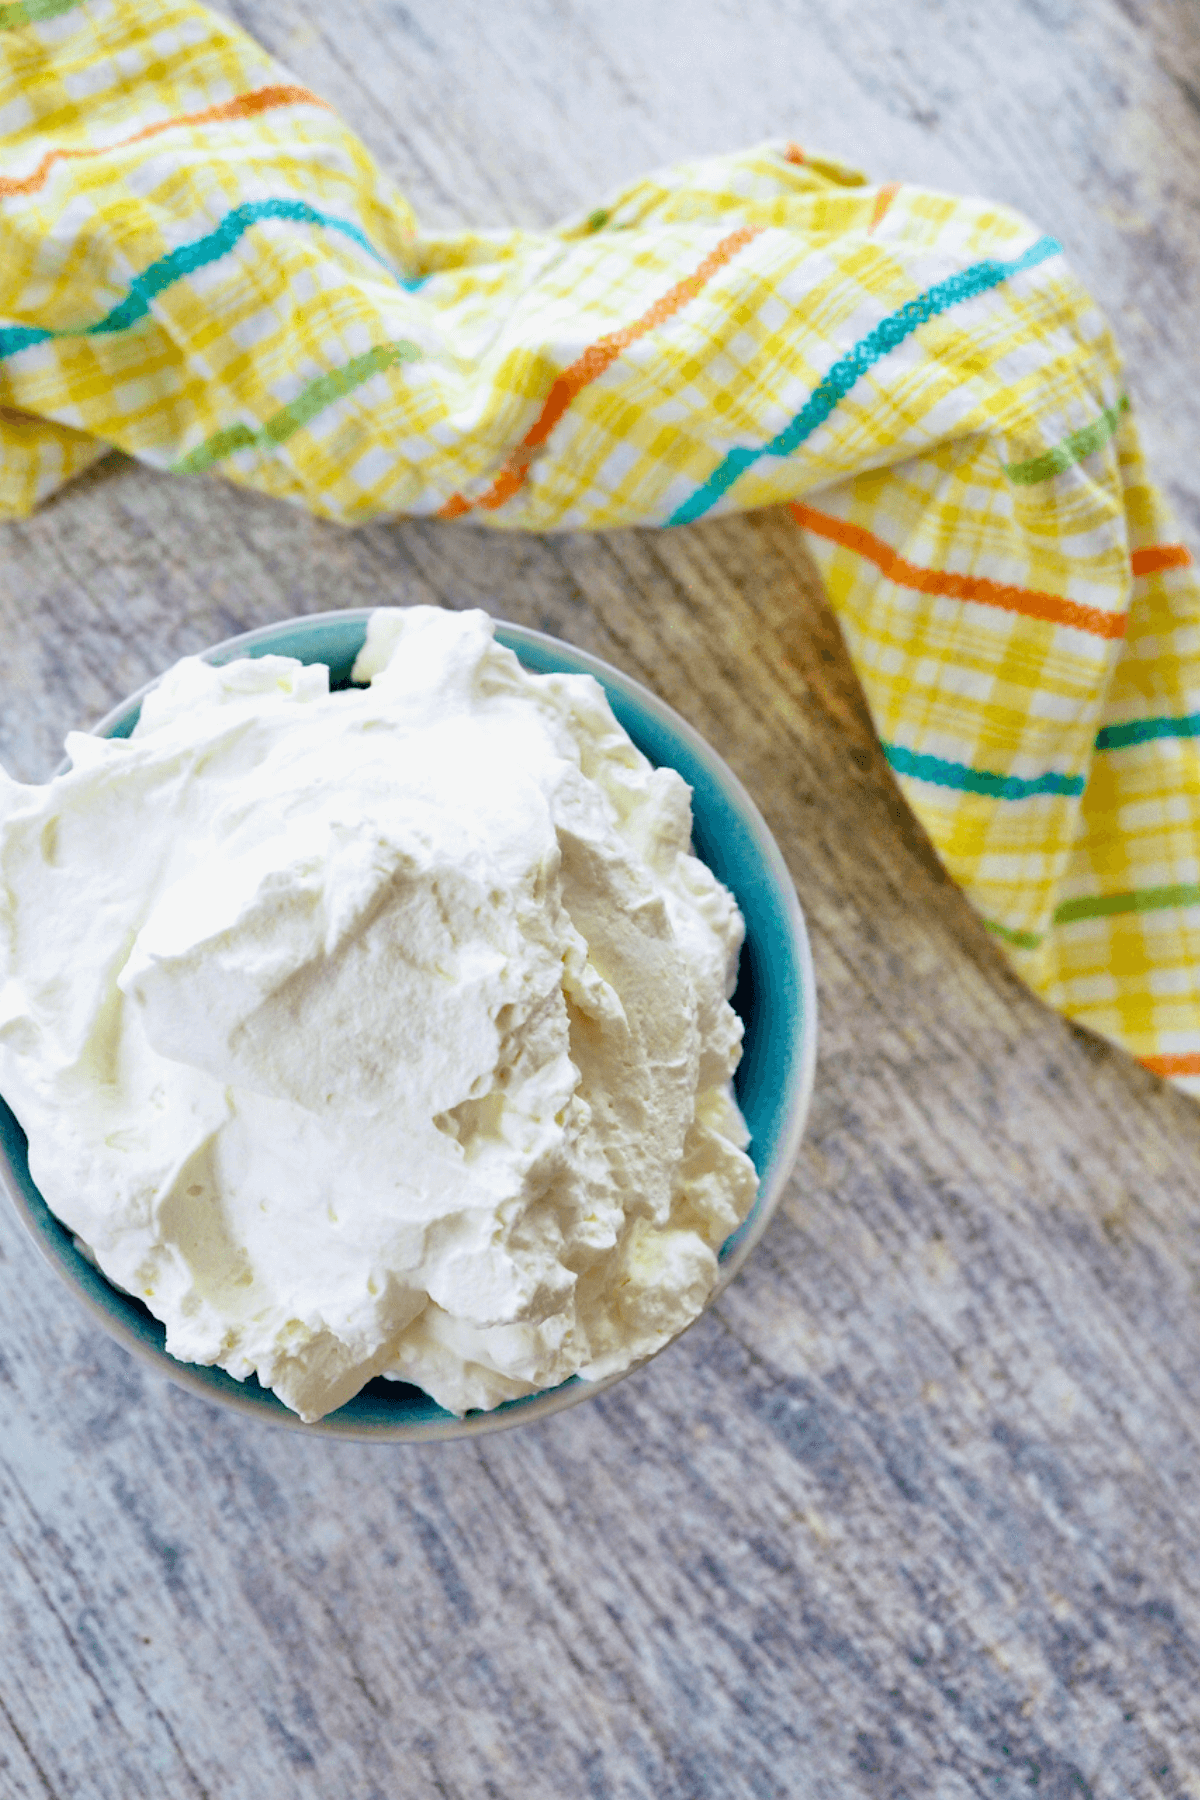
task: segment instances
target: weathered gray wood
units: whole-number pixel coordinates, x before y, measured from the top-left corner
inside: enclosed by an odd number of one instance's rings
[[[823,1010],[823,1055],[809,1141],[783,1215],[716,1311],[649,1369],[571,1414],[483,1443],[385,1451],[263,1430],[146,1375],[90,1325],[0,1213],[0,1793],[4,1800],[328,1800],[476,1800],[700,1800],[1200,1795],[1200,1109],[1042,1009],[1010,976],[897,798],[797,533],[780,513],[664,533],[521,540],[461,527],[395,525],[348,533],[216,483],[171,481],[114,461],[0,538],[1,758],[28,779],[54,766],[62,736],[187,649],[290,612],[384,600],[475,604],[572,639],[649,681],[721,748],[758,798],[791,863],[813,932]],[[899,7],[884,0],[721,0],[430,6],[251,0],[238,15],[354,122],[432,222],[548,220],[654,161],[785,132],[895,174],[1001,194],[1061,234],[1119,324],[1148,435],[1193,528],[1200,523],[1200,430],[1192,324],[1200,312],[1200,28],[1180,0],[955,0]]]

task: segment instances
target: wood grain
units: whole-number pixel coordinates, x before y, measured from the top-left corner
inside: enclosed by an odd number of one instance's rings
[[[0,543],[1,760],[27,780],[50,772],[63,736],[185,651],[289,613],[385,601],[477,605],[593,649],[652,685],[720,748],[756,796],[789,859],[813,934],[823,1015],[817,1099],[797,1178],[768,1237],[713,1313],[651,1367],[573,1413],[485,1442],[388,1450],[327,1442],[229,1417],[144,1372],[91,1325],[0,1213],[0,1766],[2,1800],[426,1800],[793,1800],[1200,1796],[1200,1109],[1045,1010],[1019,986],[941,869],[894,788],[798,532],[783,512],[655,533],[519,539],[464,526],[396,524],[349,533],[213,481],[169,481],[113,459]],[[1200,310],[1200,28],[1174,0],[921,0],[716,0],[442,6],[247,0],[236,14],[354,123],[431,223],[546,221],[667,158],[788,133],[873,168],[1011,198],[1062,237],[1119,325],[1148,434],[1187,520],[1200,525],[1200,430],[1191,324]]]

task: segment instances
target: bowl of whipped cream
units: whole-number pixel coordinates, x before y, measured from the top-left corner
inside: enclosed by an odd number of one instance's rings
[[[48,784],[26,785],[0,774],[0,1177],[37,1246],[98,1320],[130,1350],[205,1397],[267,1421],[353,1438],[414,1441],[498,1429],[541,1417],[600,1391],[672,1342],[722,1291],[766,1227],[796,1159],[812,1087],[816,1044],[815,990],[807,935],[791,877],[760,814],[724,762],[676,713],[628,676],[565,643],[486,615],[420,606],[318,614],[253,631],[183,661],[66,745],[68,762]]]

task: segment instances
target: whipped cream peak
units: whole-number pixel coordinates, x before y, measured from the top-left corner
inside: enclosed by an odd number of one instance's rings
[[[33,1179],[106,1274],[164,1320],[171,1353],[259,1379],[305,1419],[320,1418],[378,1374],[416,1383],[452,1412],[489,1407],[576,1375],[598,1380],[653,1352],[697,1316],[714,1286],[719,1245],[747,1214],[757,1186],[731,1084],[742,1032],[730,1005],[743,926],[733,899],[691,852],[690,790],[673,770],[652,768],[617,723],[590,676],[529,674],[495,638],[487,615],[416,607],[375,612],[348,691],[330,693],[327,668],[269,654],[217,666],[186,657],[148,694],[128,740],[68,737],[69,770],[41,787],[0,779],[0,1089],[28,1132]]]

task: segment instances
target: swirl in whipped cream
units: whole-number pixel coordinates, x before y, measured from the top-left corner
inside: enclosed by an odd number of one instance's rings
[[[655,1351],[698,1315],[715,1283],[718,1247],[749,1211],[757,1185],[731,1083],[742,1031],[729,1003],[744,926],[731,896],[690,852],[690,792],[674,771],[654,768],[629,740],[591,677],[526,673],[483,615],[418,607],[374,613],[349,692],[329,693],[327,668],[271,655],[218,667],[185,658],[149,694],[129,740],[69,736],[70,771],[36,787],[0,775],[0,1088],[29,1136],[31,1172],[48,1203],[112,1279],[162,1319],[173,1356],[258,1378],[307,1421],[322,1417],[378,1374],[413,1382],[460,1415],[579,1376],[598,1380]]]

